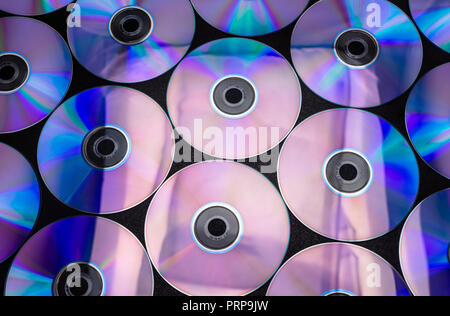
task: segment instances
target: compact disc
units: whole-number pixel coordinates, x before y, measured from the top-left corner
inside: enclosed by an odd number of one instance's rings
[[[290,230],[288,214],[281,197],[276,189],[263,175],[244,165],[234,162],[212,161],[192,165],[177,173],[164,184],[151,202],[146,221],[146,241],[152,261],[162,277],[179,290],[186,294],[200,296],[232,296],[248,294],[263,285],[274,273],[283,260],[288,246]]]
[[[74,1],[72,0],[21,0],[19,1],[1,1],[0,6],[0,10],[2,10],[13,14],[26,15],[39,15],[49,13],[59,9]]]
[[[63,99],[70,85],[72,74],[72,61],[70,52],[62,37],[52,28],[41,22],[34,19],[19,17],[0,18],[0,45],[1,49],[0,58],[0,133],[12,132],[24,129],[37,123],[46,117]]]
[[[342,105],[362,108],[377,106],[393,100],[409,89],[416,79],[421,68],[423,56],[422,43],[419,33],[414,24],[404,12],[393,4],[385,0],[323,0],[312,6],[300,19],[295,29],[292,40],[292,55],[295,66],[302,80],[316,93],[329,101]]]
[[[391,265],[378,255],[364,248],[355,245],[336,243],[319,245],[306,249],[289,260],[280,270],[274,278],[268,290],[268,296],[411,296],[406,285],[399,274]]]
[[[38,214],[40,206],[40,192],[38,182],[35,174],[32,168],[28,162],[19,152],[3,143],[0,143],[0,226],[0,235],[1,239],[0,248],[0,263],[12,255],[26,240],[35,224]]]
[[[166,72],[178,63],[185,54],[190,46],[195,30],[195,16],[190,2],[186,0],[109,0],[105,1],[91,0],[78,0],[77,4],[81,7],[80,27],[68,27],[68,38],[72,51],[81,64],[91,72],[98,76],[111,81],[128,83],[149,80]]]
[[[283,56],[271,48],[254,40],[235,38],[228,38],[209,43],[195,50],[183,60],[173,74],[168,91],[168,106],[171,119],[183,138],[196,148],[211,156],[229,159],[240,159],[252,157],[264,153],[278,145],[288,134],[295,124],[299,115],[302,99],[300,85],[294,70]]]
[[[413,151],[400,133],[383,119],[365,111],[353,109],[339,109],[322,112],[308,119],[298,126],[285,142],[280,156],[278,177],[282,193],[288,205],[301,222],[316,232],[334,239],[346,241],[361,241],[378,237],[391,231],[403,221],[411,209],[415,201],[419,186],[419,170]]]
[[[450,214],[449,210],[450,200],[450,188],[429,197],[418,206],[413,212],[408,219],[403,230],[400,246],[400,257],[402,268],[407,282],[414,294],[420,296],[450,296],[450,291],[449,287],[450,281]]]
[[[108,219],[91,217],[74,217],[51,224],[40,231],[29,240],[19,252],[13,263],[8,275],[5,292],[6,296],[151,296],[153,292],[153,280],[152,267],[148,256],[139,241],[126,229],[120,225]]]
[[[411,0],[409,1],[412,13],[417,24],[423,33],[435,44],[450,54],[450,0]]]
[[[448,79],[450,72],[450,62],[430,71],[415,87],[410,96],[407,107],[407,112],[406,121],[410,137],[416,149],[427,163],[437,171],[448,178],[450,177],[450,83]]]
[[[38,154],[39,167],[44,181],[50,190],[59,200],[76,209],[91,213],[111,213],[128,209],[142,202],[156,190],[166,177],[171,167],[174,153],[174,140],[173,133],[169,120],[158,104],[145,94],[132,89],[117,87],[105,87],[88,90],[70,99],[54,112],[44,127],[39,143]]]
[[[278,30],[293,22],[302,12],[306,7],[308,0],[267,0],[263,1],[243,0],[192,0],[193,5],[197,12],[209,23],[219,29],[229,33],[246,36],[255,36],[270,33]]]

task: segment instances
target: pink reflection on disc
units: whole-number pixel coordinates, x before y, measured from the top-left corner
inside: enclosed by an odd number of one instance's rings
[[[182,170],[167,181],[161,188],[150,205],[146,222],[146,241],[152,261],[161,275],[172,285],[186,294],[202,296],[231,296],[248,294],[263,285],[273,274],[284,258],[289,239],[289,219],[282,199],[271,183],[256,171],[238,163],[213,161],[197,164]],[[198,246],[193,227],[193,221],[199,210],[209,205],[227,205],[236,210],[241,221],[241,235],[235,243],[225,250],[210,251]],[[227,232],[219,238],[233,233],[233,227],[228,227]]]
[[[374,253],[359,246],[334,243],[336,244],[325,244],[309,248],[301,252],[289,260],[276,275],[268,290],[268,296],[410,296],[407,288],[400,276],[386,261]]]
[[[186,141],[204,153],[216,157],[230,159],[239,159],[253,157],[264,153],[278,145],[288,134],[295,124],[299,115],[302,99],[300,86],[294,70],[282,56],[270,47],[253,40],[234,38],[228,38],[209,43],[194,51],[184,59],[176,70],[170,82],[168,93],[168,107],[170,116],[174,124]],[[217,105],[225,94],[217,93],[218,84],[229,78],[239,78],[237,83],[230,83],[228,88],[238,87],[242,93],[240,101],[244,104],[249,101],[249,105],[234,115],[230,115]],[[240,86],[251,87],[247,90]],[[234,105],[238,108],[239,102]]]
[[[328,237],[344,241],[360,241],[375,238],[387,233],[399,225],[406,217],[415,201],[419,185],[419,174],[417,162],[413,152],[406,140],[398,131],[383,119],[367,112],[354,109],[340,109],[319,113],[300,124],[286,140],[280,156],[278,176],[282,194],[293,213],[307,226],[317,232]],[[346,167],[354,171],[350,178],[345,175]],[[330,164],[332,157],[342,157],[334,161],[336,165]]]

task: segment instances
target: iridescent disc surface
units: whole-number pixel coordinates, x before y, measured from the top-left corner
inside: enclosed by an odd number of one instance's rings
[[[45,24],[34,19],[18,17],[0,18],[0,56],[11,54],[19,55],[28,63],[29,71],[28,79],[19,89],[10,92],[0,93],[0,133],[12,132],[24,129],[37,123],[46,117],[58,105],[65,95],[70,85],[72,73],[72,61],[70,52],[62,37],[54,30]]]
[[[421,30],[431,41],[444,50],[450,53],[450,0],[411,0],[409,1],[412,13],[417,24]]]
[[[40,192],[38,182],[35,174],[32,168],[26,159],[18,152],[12,148],[0,142],[0,236],[1,240],[0,247],[0,262],[2,262],[16,251],[25,241],[33,227],[37,218],[40,206]]]
[[[13,1],[5,0],[0,2],[0,10],[6,11],[10,13],[24,15],[39,15],[49,13],[59,9],[74,1],[72,0],[19,0]]]
[[[393,4],[385,0],[324,0],[313,5],[300,19],[295,29],[292,40],[292,54],[295,66],[302,80],[316,93],[327,100],[341,105],[357,107],[371,107],[380,105],[392,100],[404,93],[414,82],[418,75],[422,64],[423,55],[421,38],[414,24],[404,12]],[[348,30],[363,30],[376,40],[379,48],[378,55],[373,63],[365,67],[353,67],[346,64],[339,59],[334,48],[339,35]]]
[[[450,83],[448,79],[450,72],[450,62],[429,72],[415,87],[408,101],[406,121],[410,137],[416,149],[427,163],[437,171],[448,178],[450,178]]]
[[[270,182],[262,175],[244,165],[232,162],[215,161],[197,164],[180,171],[164,184],[151,203],[146,222],[146,241],[152,262],[163,277],[176,288],[189,295],[210,296],[228,296],[243,295],[253,291],[265,283],[273,274],[284,258],[289,239],[289,218],[281,197]],[[203,250],[193,239],[191,224],[196,213],[206,205],[217,203],[225,203],[236,209],[242,219],[242,237],[235,247],[224,253],[214,253]]]
[[[286,26],[295,20],[307,6],[309,0],[226,0],[192,0],[195,9],[205,20],[217,28],[230,33],[239,35],[250,36],[262,35],[276,31]]]
[[[314,246],[301,252],[289,260],[279,271],[269,287],[268,296],[410,296],[406,285],[399,274],[391,265],[378,255],[366,249],[355,245],[336,243]]]
[[[419,174],[417,162],[412,150],[399,132],[384,120],[372,114],[356,109],[341,109],[322,112],[310,118],[297,127],[288,138],[281,152],[278,177],[282,193],[288,205],[297,217],[307,226],[317,232],[331,238],[347,241],[360,241],[378,237],[394,229],[407,215],[415,201],[419,186]],[[359,191],[351,194],[333,189],[325,175],[325,167],[329,158],[337,152],[352,152],[365,159],[371,170],[367,185]]]
[[[187,142],[203,152],[215,157],[231,159],[241,159],[255,156],[263,153],[278,145],[288,134],[295,124],[300,112],[302,99],[300,86],[294,70],[282,56],[271,48],[259,42],[246,39],[231,38],[215,41],[207,44],[194,51],[184,59],[173,74],[168,91],[168,105],[170,116],[174,124]],[[222,80],[231,77],[241,77],[252,84],[256,93],[254,108],[244,115],[233,117],[226,116],[215,108],[212,96],[216,84]]]
[[[75,217],[51,224],[40,231],[30,239],[20,251],[13,263],[8,275],[5,293],[8,296],[53,296],[53,284],[59,273],[70,264],[77,263],[88,263],[94,265],[99,271],[103,277],[104,296],[151,296],[153,292],[153,279],[152,268],[148,256],[140,243],[130,232],[120,225],[107,219],[90,217]]]
[[[450,296],[450,290],[449,288],[450,280],[450,189],[447,189],[431,196],[424,201],[415,209],[406,222],[402,235],[400,246],[400,256],[402,268],[407,282],[414,294],[420,296]]]
[[[78,0],[78,4],[81,8],[81,27],[68,27],[68,38],[72,51],[81,64],[97,76],[116,82],[138,82],[148,80],[163,74],[177,64],[187,51],[192,41],[195,29],[195,16],[190,2],[186,0],[106,0],[102,1],[94,0]],[[128,46],[120,43],[113,38],[109,29],[110,22],[114,15],[125,7],[139,7],[152,17],[152,31],[145,41],[138,44]]]
[[[159,186],[168,174],[173,160],[174,146],[173,132],[167,117],[158,104],[145,94],[131,89],[118,87],[104,87],[86,91],[68,100],[54,112],[44,128],[39,142],[38,159],[40,171],[47,186],[58,199],[76,209],[92,213],[109,213],[121,211],[135,206],[150,196]],[[128,152],[121,163],[111,168],[98,168],[87,162],[83,148],[87,135],[103,127],[110,127],[120,131],[128,138]]]

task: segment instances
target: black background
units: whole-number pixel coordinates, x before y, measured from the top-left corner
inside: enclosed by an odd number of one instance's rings
[[[47,119],[36,125],[23,131],[10,134],[0,134],[0,141],[8,144],[17,149],[30,161],[38,176],[42,194],[40,214],[32,233],[55,221],[68,217],[86,214],[75,210],[59,202],[46,188],[38,172],[37,161],[37,146],[40,133]],[[369,241],[355,244],[363,246],[379,254],[400,271],[399,257],[398,252],[400,235],[404,222],[393,231],[379,238]],[[316,244],[333,241],[314,233],[298,221],[291,213],[291,240],[285,260],[290,258],[299,251]],[[133,232],[144,245],[144,221],[152,196],[144,202],[134,208],[121,213],[101,216],[117,221]],[[378,107],[368,109],[368,111],[380,115],[393,125],[407,138],[407,133],[405,123],[405,106],[412,88],[401,96],[393,101]],[[428,196],[434,193],[450,187],[450,180],[438,174],[427,165],[421,159],[416,153],[420,169],[421,184],[419,194],[414,207]],[[106,81],[95,76],[86,70],[73,58],[74,70],[72,83],[65,100],[87,89],[107,85],[120,85]],[[166,91],[173,69],[167,73],[155,79],[141,83],[122,85],[135,88],[147,94],[157,101],[166,112]],[[314,94],[305,84],[301,83],[303,92],[303,105],[298,124],[312,115],[324,110],[341,107],[328,102]],[[296,22],[281,30],[268,35],[254,38],[269,45],[281,53],[291,62],[290,49],[290,40]],[[419,79],[427,72],[437,66],[450,61],[450,55],[437,47],[422,35],[425,53],[423,66]],[[197,23],[195,36],[190,51],[209,41],[231,36],[208,25],[203,19],[196,15]],[[55,12],[35,18],[53,26],[67,41],[66,28],[66,19],[69,13],[64,8]],[[165,282],[155,270],[155,295],[182,295]],[[0,265],[0,288],[3,292],[7,275],[16,253]],[[396,4],[410,15],[408,0],[391,0]],[[170,176],[189,164],[183,163],[173,165]],[[265,285],[250,295],[262,295],[266,293],[269,281]],[[278,187],[276,174],[265,175]],[[249,166],[258,169],[258,164],[247,162]],[[0,11],[0,17],[9,16],[9,14]],[[318,1],[312,0],[309,5]]]

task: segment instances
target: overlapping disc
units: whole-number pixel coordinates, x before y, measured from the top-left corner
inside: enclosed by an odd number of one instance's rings
[[[130,232],[120,225],[106,219],[91,217],[75,217],[51,224],[32,237],[19,252],[13,263],[8,275],[5,292],[6,296],[151,296],[153,292],[153,279],[152,268],[149,258],[141,244]]]
[[[450,296],[450,270],[450,189],[447,189],[431,196],[421,203],[413,212],[408,219],[403,230],[400,246],[400,256],[402,268],[407,282],[414,294],[420,296]]]
[[[70,52],[62,37],[54,30],[45,24],[34,19],[17,17],[0,18],[0,133],[14,132],[28,127],[35,124],[43,119],[58,105],[65,95],[70,85],[72,73],[72,62]]]
[[[362,108],[377,106],[393,100],[402,94],[413,84],[421,69],[423,54],[421,38],[414,24],[404,12],[393,4],[385,0],[324,0],[313,5],[300,19],[295,29],[292,40],[292,55],[295,66],[301,78],[315,93],[332,102],[342,105]]]
[[[0,10],[6,11],[10,13],[24,15],[39,15],[49,13],[59,9],[74,1],[72,0],[20,0],[18,1],[1,1],[0,6]]]
[[[413,16],[418,26],[425,35],[435,44],[450,54],[450,0],[410,0],[409,2]]]
[[[164,184],[156,195],[150,206],[146,222],[146,240],[151,259],[160,274],[177,289],[189,295],[212,296],[228,296],[243,295],[251,292],[263,285],[273,274],[284,258],[289,239],[289,220],[287,212],[280,195],[269,181],[259,173],[243,165],[232,162],[215,161],[197,164],[189,167],[176,174]]]
[[[400,276],[391,265],[375,253],[356,245],[333,243],[311,247],[301,252],[289,260],[276,275],[269,288],[268,296],[410,296],[406,285]]]
[[[33,227],[37,218],[40,206],[40,192],[38,182],[35,174],[32,168],[28,162],[19,152],[0,142],[0,236],[1,240],[0,247],[0,263],[12,255],[25,241]]]
[[[255,1],[251,0],[191,0],[197,12],[208,22],[215,27],[227,32],[239,35],[250,36],[255,36],[270,33],[285,27],[296,19],[306,7],[308,0],[269,0],[263,1],[259,0]]]
[[[215,157],[237,159],[252,157],[266,152],[279,144],[294,126],[300,112],[301,102],[301,89],[294,70],[282,56],[271,48],[259,42],[246,39],[230,38],[215,41],[207,44],[194,51],[183,60],[174,73],[169,86],[168,95],[168,107],[172,121],[187,142],[205,153]]]
[[[415,201],[419,186],[419,174],[417,160],[407,142],[397,130],[381,118],[361,110],[351,109],[340,109],[323,112],[310,118],[301,124],[288,138],[282,150],[279,163],[279,181],[282,193],[289,207],[302,222],[314,231],[331,238],[347,241],[360,241],[374,238],[387,233],[400,224],[408,214]]]
[[[415,87],[408,101],[406,121],[410,137],[416,149],[427,163],[433,168],[448,178],[450,178],[450,83],[448,79],[450,71],[450,62],[429,72]]]
[[[125,210],[137,205],[151,195],[167,176],[173,160],[174,146],[173,133],[168,118],[158,104],[145,94],[131,89],[118,87],[104,87],[86,91],[68,100],[54,112],[44,127],[39,143],[38,154],[38,162],[43,179],[50,190],[58,199],[76,209],[92,213],[110,213]]]
[[[81,64],[97,76],[116,82],[137,82],[151,79],[164,73],[174,66],[185,54],[190,46],[195,30],[195,16],[189,0],[107,0],[103,1],[91,0],[80,0],[76,3],[81,7],[80,26],[68,27],[68,38],[72,51]]]

